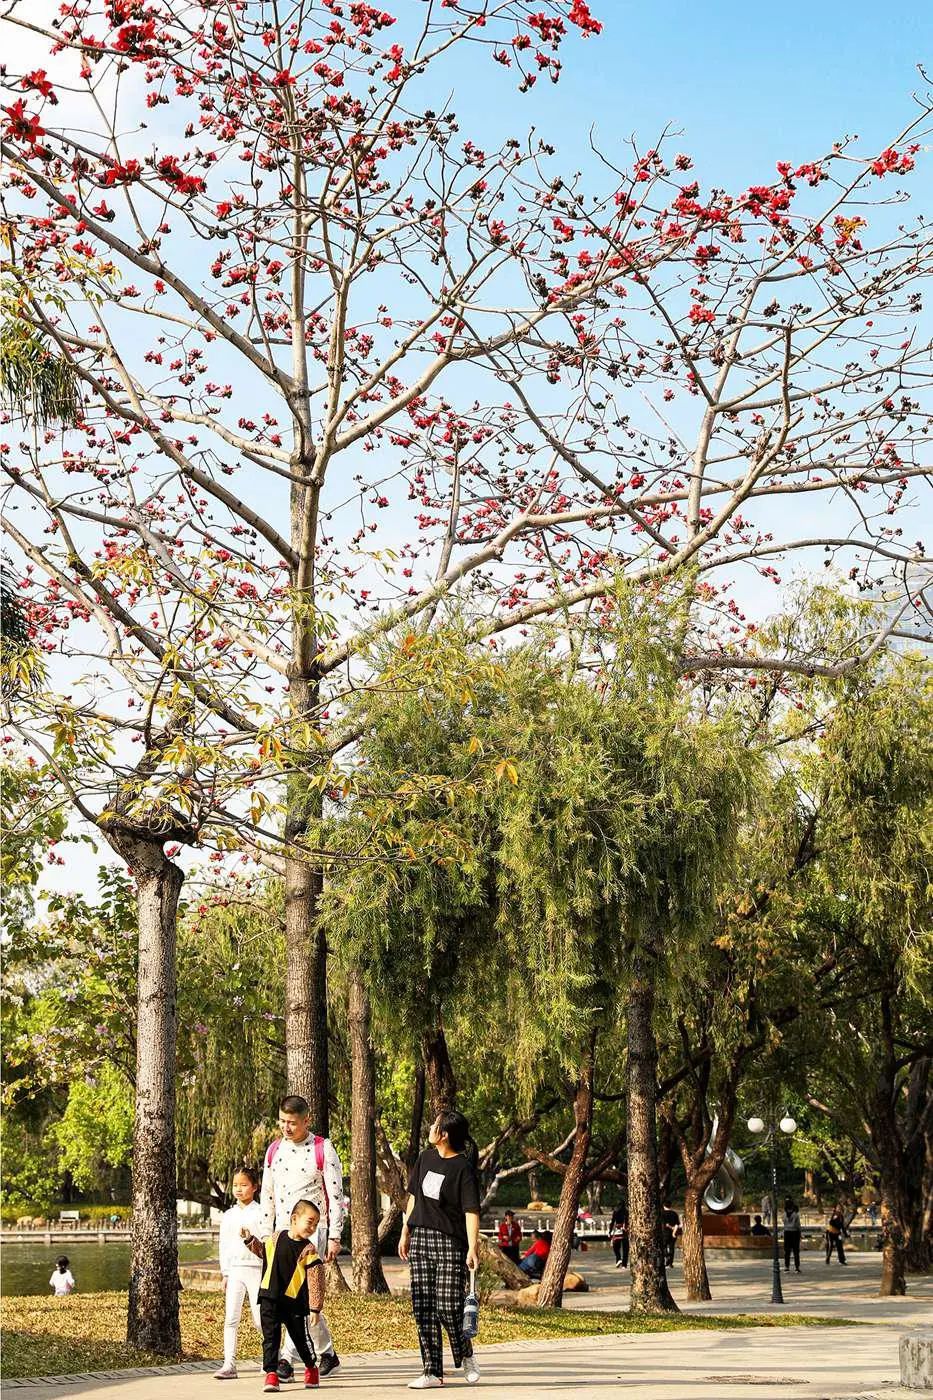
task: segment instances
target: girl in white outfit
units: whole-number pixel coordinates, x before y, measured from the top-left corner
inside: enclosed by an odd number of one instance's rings
[[[233,1194],[237,1203],[222,1215],[219,1236],[220,1264],[225,1292],[224,1363],[214,1376],[220,1380],[237,1378],[236,1349],[238,1329],[244,1298],[248,1298],[254,1325],[261,1332],[258,1296],[263,1269],[262,1261],[246,1248],[241,1232],[245,1230],[261,1239],[268,1232],[264,1209],[255,1198],[259,1185],[258,1171],[246,1166],[238,1168],[233,1179]]]

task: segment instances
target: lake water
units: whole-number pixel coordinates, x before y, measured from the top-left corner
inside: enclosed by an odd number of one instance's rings
[[[129,1286],[130,1246],[128,1242],[118,1241],[106,1243],[87,1242],[45,1245],[38,1241],[34,1244],[5,1244],[0,1261],[0,1296],[25,1295],[50,1295],[48,1281],[60,1254],[67,1254],[75,1278],[77,1291],[86,1292],[124,1290]],[[217,1242],[181,1241],[179,1245],[180,1262],[187,1263],[217,1258]]]

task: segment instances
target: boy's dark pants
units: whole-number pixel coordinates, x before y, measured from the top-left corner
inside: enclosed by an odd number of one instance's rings
[[[284,1325],[298,1353],[306,1367],[315,1367],[317,1363],[315,1352],[307,1333],[307,1316],[295,1313],[292,1309],[284,1307],[279,1299],[260,1296],[259,1303],[263,1342],[263,1368],[266,1373],[277,1371],[281,1338],[281,1327]]]

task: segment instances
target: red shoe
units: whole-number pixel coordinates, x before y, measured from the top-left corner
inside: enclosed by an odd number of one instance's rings
[[[279,1378],[275,1370],[265,1374],[264,1387],[264,1392],[279,1392],[280,1387]]]
[[[305,1368],[304,1379],[305,1389],[318,1388],[319,1384],[319,1371],[317,1366]]]

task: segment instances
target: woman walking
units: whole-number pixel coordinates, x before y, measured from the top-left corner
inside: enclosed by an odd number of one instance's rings
[[[784,1218],[783,1227],[785,1272],[789,1271],[791,1261],[793,1257],[796,1272],[800,1272],[801,1221],[798,1207],[793,1199],[789,1197],[784,1202]]]
[[[830,1264],[832,1255],[836,1252],[840,1265],[847,1265],[843,1242],[848,1232],[843,1208],[841,1204],[837,1203],[828,1219],[825,1234],[825,1258],[827,1266]]]
[[[418,1331],[424,1369],[423,1374],[408,1385],[412,1389],[438,1388],[443,1385],[443,1348],[442,1325],[448,1336],[455,1368],[461,1368],[467,1384],[475,1384],[481,1375],[472,1354],[472,1342],[463,1336],[463,1311],[468,1272],[478,1265],[479,1217],[479,1189],[474,1164],[476,1151],[465,1116],[454,1110],[443,1110],[429,1130],[429,1145],[420,1155],[411,1174],[399,1248],[400,1257],[411,1264],[412,1309]]]

